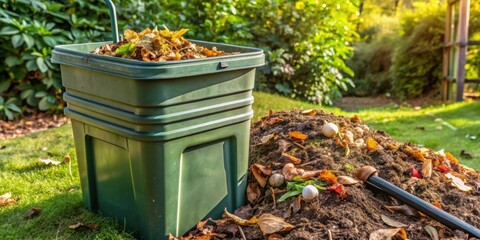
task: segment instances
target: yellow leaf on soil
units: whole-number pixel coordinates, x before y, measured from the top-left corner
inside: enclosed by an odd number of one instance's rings
[[[265,213],[267,214],[262,214],[258,219],[257,223],[261,230],[263,234],[263,235],[267,235],[279,232],[282,232],[289,231],[295,227],[295,226],[286,222],[283,218],[277,217],[271,214]]]
[[[366,145],[368,149],[373,151],[378,149],[379,147],[379,146],[378,142],[374,139],[370,137],[368,137],[366,141]]]
[[[459,162],[453,155],[448,152],[447,153],[446,151],[445,156],[452,164],[458,164]]]

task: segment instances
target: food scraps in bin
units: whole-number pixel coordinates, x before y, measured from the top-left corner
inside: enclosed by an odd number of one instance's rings
[[[124,40],[117,43],[105,44],[91,52],[95,54],[105,55],[139,60],[149,62],[160,62],[177,60],[200,59],[210,57],[232,55],[240,53],[238,52],[227,53],[219,50],[215,47],[211,49],[195,44],[182,37],[189,29],[181,29],[177,31],[171,31],[165,25],[163,30],[158,30],[156,26],[153,30],[148,28],[138,33],[132,30],[128,29],[124,31]]]

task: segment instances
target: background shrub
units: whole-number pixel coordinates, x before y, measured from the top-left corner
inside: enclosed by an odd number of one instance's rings
[[[125,28],[142,29],[147,26],[151,27],[165,25],[171,29],[188,28],[187,38],[260,47],[264,49],[267,57],[267,66],[260,71],[257,83],[258,89],[316,102],[328,104],[352,83],[347,76],[354,74],[343,62],[352,55],[351,43],[355,36],[353,21],[349,21],[355,13],[355,8],[349,0],[326,0],[321,2],[313,0],[288,1],[284,0],[264,0],[250,1],[228,0],[209,1],[197,0],[184,1],[152,0],[127,0],[116,3],[118,14],[120,32]],[[49,61],[53,47],[60,44],[94,42],[111,39],[108,10],[103,1],[86,0],[74,1],[0,0],[0,48],[3,53],[0,57],[0,117],[11,119],[30,109],[37,109],[43,111],[60,111],[63,107],[61,96],[63,92],[58,67]]]

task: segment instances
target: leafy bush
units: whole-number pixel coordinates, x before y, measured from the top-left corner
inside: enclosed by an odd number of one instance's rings
[[[63,4],[56,1],[0,0],[0,50],[2,54],[0,58],[0,119],[3,115],[8,119],[12,119],[29,108],[37,108],[42,111],[54,111],[62,109],[61,95],[63,91],[58,66],[50,64],[51,51],[55,45],[76,42],[86,42],[104,38],[105,23],[98,22],[96,17],[92,18],[93,13],[108,22],[107,10],[97,7],[97,1],[68,1]]]
[[[416,11],[408,11],[403,14],[401,18],[401,34],[400,39],[397,43],[393,57],[393,64],[391,69],[392,79],[392,90],[395,95],[404,98],[413,98],[418,97],[425,93],[438,90],[441,80],[443,43],[445,23],[445,10],[444,6],[436,4],[425,3],[416,7]]]
[[[289,1],[285,0],[264,0],[250,1],[228,0],[209,1],[195,0],[188,1],[148,0],[128,0],[116,2],[118,14],[120,31],[126,28],[142,29],[147,26],[151,27],[164,24],[171,29],[184,28],[190,29],[186,37],[195,39],[260,47],[265,50],[267,58],[267,66],[260,71],[257,85],[259,89],[281,93],[289,96],[327,104],[352,82],[346,77],[354,73],[344,64],[344,59],[350,57],[353,49],[350,45],[355,36],[350,17],[355,14],[355,9],[349,0],[328,0],[320,2],[312,0]],[[49,60],[53,46],[60,44],[102,41],[110,39],[108,9],[104,3],[92,0],[69,1],[9,0],[0,0],[0,48],[3,54],[0,58],[0,117],[12,119],[28,109],[38,109],[42,111],[57,111],[63,108],[61,97],[63,92],[58,66],[51,64]]]
[[[360,42],[355,44],[355,55],[346,63],[352,68],[355,73],[353,80],[355,87],[348,92],[358,96],[369,95],[373,95],[388,92],[391,88],[391,79],[389,75],[389,70],[392,64],[393,46],[396,40],[390,34],[381,38],[376,38],[369,42]]]

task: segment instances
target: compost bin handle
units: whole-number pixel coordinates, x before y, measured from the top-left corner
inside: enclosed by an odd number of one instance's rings
[[[115,6],[111,0],[104,0],[108,6],[109,7],[111,24],[112,30],[112,35],[114,44],[115,43],[119,42],[118,28],[117,21],[116,10]]]

